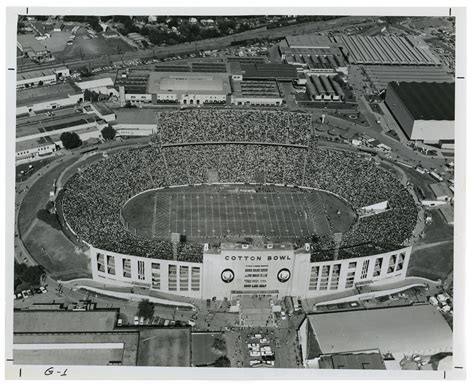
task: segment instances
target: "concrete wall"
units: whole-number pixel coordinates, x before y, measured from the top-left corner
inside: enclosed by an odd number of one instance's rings
[[[203,263],[186,262],[149,258],[118,254],[92,247],[90,251],[92,276],[94,280],[109,284],[126,283],[155,289],[169,294],[206,299],[214,297],[218,299],[237,297],[243,294],[268,294],[276,298],[281,298],[287,295],[306,298],[329,294],[353,288],[358,284],[405,278],[411,252],[411,247],[383,254],[350,259],[310,263],[310,253],[303,250],[298,251],[273,249],[269,250],[223,250],[219,252],[203,252]],[[124,259],[130,260],[130,276],[124,275]],[[177,272],[175,289],[170,282],[170,275],[174,267]],[[114,261],[113,270],[109,272],[105,263],[109,255]],[[191,287],[193,267],[195,272],[195,280],[200,283],[193,291]],[[324,272],[328,273],[327,287],[324,286]],[[140,278],[138,268],[141,264],[144,272]],[[152,264],[159,265],[159,270],[153,269]],[[160,285],[155,284],[158,276]],[[224,276],[230,274],[231,280]],[[376,264],[381,265],[377,271]],[[284,278],[284,273],[290,276]]]

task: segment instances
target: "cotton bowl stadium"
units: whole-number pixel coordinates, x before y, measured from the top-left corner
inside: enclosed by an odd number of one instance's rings
[[[378,161],[373,155],[320,145],[312,131],[311,115],[297,112],[235,109],[189,109],[157,112],[157,132],[150,142],[83,159],[61,186],[55,202],[64,233],[76,244],[90,253],[90,272],[93,280],[106,285],[143,287],[162,294],[203,299],[229,299],[246,295],[263,295],[279,298],[290,296],[308,298],[348,289],[377,281],[393,281],[405,278],[418,216],[418,210],[411,187],[403,185],[388,161]]]

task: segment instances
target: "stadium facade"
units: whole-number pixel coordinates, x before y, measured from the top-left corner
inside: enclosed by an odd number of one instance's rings
[[[95,281],[110,285],[127,286],[132,285],[172,295],[204,299],[230,299],[245,295],[263,295],[279,298],[290,296],[308,298],[333,293],[376,282],[405,279],[411,251],[411,246],[381,254],[349,259],[335,259],[330,261],[312,262],[309,244],[300,249],[294,249],[292,244],[274,244],[268,243],[259,247],[240,244],[223,243],[217,248],[210,248],[208,244],[203,245],[203,262],[190,262],[150,258],[120,254],[92,247],[90,251],[92,276]]]

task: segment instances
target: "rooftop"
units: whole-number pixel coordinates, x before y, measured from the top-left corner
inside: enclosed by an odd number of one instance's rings
[[[47,116],[42,114],[40,119],[36,120],[32,119],[30,120],[22,119],[21,122],[17,121],[16,132],[16,138],[18,139],[38,134],[39,133],[46,133],[62,129],[76,127],[82,125],[93,124],[99,120],[98,116],[94,113],[84,113],[82,111],[73,110],[73,114],[62,114],[51,116]],[[35,119],[36,117],[30,117]]]
[[[319,367],[322,369],[386,369],[382,356],[378,353],[362,353],[358,354],[339,354],[327,356],[323,356],[319,361]]]
[[[316,48],[328,48],[332,45],[331,41],[328,36],[324,35],[316,34],[306,34],[308,35],[287,36],[286,39],[287,42],[290,47],[295,47]]]
[[[390,82],[388,85],[400,98],[415,120],[454,120],[455,106],[455,84],[452,82],[444,82],[440,83],[434,82]]]
[[[177,73],[170,73],[152,72],[150,75],[148,85],[148,92],[154,94],[162,93],[167,91],[172,92],[211,92],[214,94],[227,94],[229,87],[227,77],[221,74],[199,73],[194,72],[190,73],[179,72]]]
[[[157,124],[157,115],[159,111],[158,109],[142,108],[144,109],[132,108],[121,108],[114,110],[116,114],[116,123],[121,124]]]
[[[275,79],[289,79],[289,80],[297,78],[297,71],[295,67],[291,65],[287,64],[283,64],[249,63],[241,63],[241,69],[243,73],[243,79],[255,78],[268,79],[268,78]]]
[[[31,105],[37,103],[57,100],[66,98],[73,95],[77,95],[82,93],[81,89],[74,84],[69,82],[68,82],[38,87],[34,88],[19,90],[16,93],[16,107]]]
[[[47,47],[42,43],[38,40],[36,39],[34,34],[20,34],[18,35],[17,36],[17,41],[21,46],[23,51],[30,50],[37,52],[48,51]]]
[[[114,83],[111,78],[99,78],[101,79],[89,80],[91,81],[77,82],[76,84],[81,90],[90,89],[101,87],[113,87]]]
[[[33,311],[23,310],[14,310],[14,333],[41,333],[48,332],[52,333],[61,332],[105,332],[114,330],[118,310],[114,309],[106,310],[78,311],[60,311],[38,310]]]
[[[13,351],[15,364],[29,364],[80,365],[109,365],[118,364],[128,366],[137,366],[137,356],[139,341],[139,332],[118,332],[68,333],[14,334],[13,343]],[[76,314],[81,312],[70,312]]]
[[[365,310],[360,310],[314,314],[307,316],[322,354],[332,354],[344,352],[353,352],[379,349],[381,353],[399,353],[403,352],[414,353],[421,353],[425,351],[436,350],[440,352],[448,352],[452,350],[453,333],[443,316],[431,305],[419,305]]]
[[[448,185],[444,182],[438,182],[440,183],[436,183],[430,184],[430,188],[433,192],[436,197],[442,196],[453,197],[454,195],[452,191],[450,190]]]
[[[15,151],[18,152],[24,151],[52,144],[54,143],[54,140],[49,136],[46,136],[42,137],[34,138],[16,142],[15,147]]]

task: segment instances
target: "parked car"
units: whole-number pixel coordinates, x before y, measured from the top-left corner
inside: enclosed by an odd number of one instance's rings
[[[140,317],[136,316],[134,318],[134,325],[138,325],[139,323],[139,318]]]

